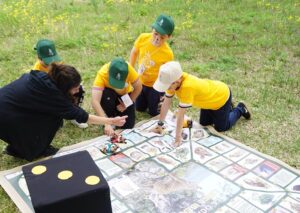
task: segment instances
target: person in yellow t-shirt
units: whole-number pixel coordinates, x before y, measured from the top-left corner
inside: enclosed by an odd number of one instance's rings
[[[34,49],[38,52],[37,53],[38,59],[33,68],[33,70],[43,71],[44,72],[48,73],[49,71],[49,65],[53,62],[59,62],[61,61],[61,57],[58,54],[56,50],[54,42],[50,40],[46,39],[42,39],[38,41]]]
[[[161,132],[167,112],[171,105],[173,96],[176,95],[179,100],[179,107],[177,115],[175,145],[178,146],[181,144],[181,138],[182,126],[186,109],[190,107],[195,107],[201,109],[200,114],[200,124],[204,126],[212,124],[217,131],[225,131],[231,128],[237,121],[242,116],[247,119],[250,119],[251,115],[247,108],[243,102],[238,103],[237,107],[233,108],[231,104],[232,96],[229,87],[224,83],[220,81],[199,78],[182,71],[179,62],[172,61],[165,64],[160,67],[159,76],[153,86],[154,89],[160,92],[166,91],[164,102],[163,102],[156,131]]]
[[[130,63],[134,68],[137,58],[138,60],[138,71],[143,87],[142,91],[136,101],[136,109],[139,111],[146,111],[148,108],[148,111],[151,116],[155,116],[159,114],[159,104],[162,97],[163,97],[164,93],[158,92],[153,89],[153,85],[158,75],[159,67],[163,64],[174,59],[173,52],[167,42],[174,30],[175,25],[173,19],[169,16],[161,14],[152,25],[152,33],[143,33],[137,38],[131,51],[130,58]]]
[[[50,64],[53,62],[61,62],[61,58],[58,54],[56,50],[54,42],[50,40],[46,39],[42,39],[37,42],[37,43],[34,49],[37,51],[38,60],[37,61],[32,69],[33,70],[42,71],[47,73],[49,72]],[[80,88],[78,93],[74,94],[74,99],[75,103],[74,104],[78,106],[83,102],[85,90],[84,92],[82,85],[80,85]],[[71,120],[71,124],[72,123],[80,128],[87,128],[89,124],[85,123],[79,123],[75,120]]]
[[[119,57],[112,60],[111,62],[104,65],[102,67],[98,72],[96,77],[94,81],[92,92],[92,106],[96,112],[98,116],[111,117],[127,115],[128,117],[125,124],[121,127],[122,129],[133,128],[135,123],[135,102],[142,89],[142,86],[137,73],[133,67],[122,58]],[[104,129],[105,135],[110,135],[114,134],[114,128],[110,125],[105,125]]]

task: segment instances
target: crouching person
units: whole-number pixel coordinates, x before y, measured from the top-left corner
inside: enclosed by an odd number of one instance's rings
[[[33,70],[29,73],[24,74],[18,79],[0,89],[0,139],[8,143],[4,153],[31,161],[38,157],[47,156],[55,154],[58,150],[50,145],[57,131],[62,125],[63,119],[74,120],[80,123],[101,124],[110,124],[122,127],[126,120],[126,116],[122,117],[110,118],[101,117],[89,114],[84,110],[78,106],[74,105],[74,94],[78,93],[80,87],[81,77],[77,70],[73,66],[51,63],[48,73]]]
[[[204,126],[212,124],[217,131],[225,131],[231,128],[237,121],[242,116],[247,119],[250,119],[250,113],[244,103],[238,103],[237,107],[233,108],[231,104],[232,96],[230,89],[225,83],[218,81],[206,79],[202,79],[182,71],[180,64],[174,61],[170,61],[160,67],[159,76],[153,86],[158,92],[166,92],[159,117],[158,128],[162,128],[167,112],[171,105],[173,96],[176,95],[179,100],[179,107],[177,116],[175,145],[177,146],[181,144],[181,136],[182,126],[184,119],[184,115],[187,108],[194,107],[201,109],[200,114],[200,124]]]
[[[106,64],[99,70],[95,79],[92,91],[92,105],[97,114],[98,115],[103,117],[128,116],[125,124],[120,128],[124,129],[133,128],[135,124],[135,102],[137,97],[140,93],[142,89],[142,86],[139,80],[138,74],[131,65],[121,58],[114,58],[111,62]],[[114,135],[114,129],[112,125],[106,124],[104,129],[105,135]]]

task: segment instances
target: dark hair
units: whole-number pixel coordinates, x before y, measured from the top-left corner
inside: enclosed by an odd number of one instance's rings
[[[61,90],[65,95],[69,95],[69,91],[73,88],[79,86],[81,82],[81,77],[79,73],[73,66],[55,63],[51,63],[50,66],[50,68],[48,74],[50,77],[55,83],[59,90]]]

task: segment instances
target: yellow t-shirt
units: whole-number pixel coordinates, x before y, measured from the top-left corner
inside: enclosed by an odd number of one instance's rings
[[[165,63],[174,59],[174,57],[173,53],[171,49],[167,43],[165,43],[159,47],[154,46],[151,42],[152,38],[152,33],[142,33],[137,39],[134,44],[135,49],[140,52],[139,53],[138,60],[138,65],[139,69],[138,72],[140,75],[142,84],[146,86],[152,87],[154,83],[158,76],[160,66]]]
[[[229,88],[225,83],[218,81],[206,79],[201,79],[189,74],[183,72],[183,80],[181,85],[179,89],[174,92],[168,91],[166,93],[167,96],[172,96],[175,94],[179,99],[179,106],[183,108],[187,108],[193,106],[202,109],[207,109],[216,110],[222,107],[226,102],[230,96],[230,92]]]
[[[119,95],[123,95],[127,93],[129,93],[134,90],[133,89],[132,84],[136,82],[138,79],[138,75],[134,68],[128,63],[128,75],[125,82],[125,87],[122,89],[118,89],[111,87],[111,85],[109,83],[109,69],[110,63],[106,63],[108,64],[103,65],[101,69],[98,72],[93,84],[93,88],[97,89],[104,90],[105,87],[110,88],[116,91]]]
[[[45,66],[38,60],[35,64],[33,68],[33,70],[43,71],[44,72],[48,73],[49,71],[48,67]]]

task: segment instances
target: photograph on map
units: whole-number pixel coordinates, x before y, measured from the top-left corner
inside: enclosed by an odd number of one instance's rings
[[[115,155],[111,155],[109,158],[110,160],[121,167],[125,169],[127,169],[133,166],[134,164],[134,162],[128,157],[122,153],[119,153]]]
[[[248,155],[249,153],[249,152],[245,150],[238,147],[234,149],[223,155],[232,161],[236,162],[242,159]]]
[[[169,170],[172,170],[173,169],[181,163],[168,155],[160,155],[154,158],[154,160],[155,160],[159,163],[164,166]]]
[[[183,144],[177,148],[170,152],[168,154],[175,158],[177,160],[178,160],[183,163],[184,162],[189,162],[187,161],[191,160],[191,156],[190,145],[189,143],[185,143]]]
[[[241,192],[240,196],[244,198],[251,203],[257,207],[265,211],[272,207],[273,206],[280,200],[285,196],[285,192],[266,192],[252,191],[246,190],[242,192]]]
[[[206,147],[210,147],[222,141],[223,141],[223,139],[219,137],[211,135],[211,136],[208,137],[203,139],[197,140],[196,142]]]
[[[222,170],[220,173],[221,174],[225,177],[231,180],[234,180],[239,177],[243,175],[247,172],[247,169],[244,168],[237,164],[233,164],[229,166]]]
[[[270,191],[280,191],[284,190],[282,188],[275,185],[258,176],[253,173],[248,173],[242,176],[234,182],[247,189],[257,190]]]
[[[115,164],[107,158],[103,159],[100,160],[94,162],[96,163],[96,164],[100,169],[103,174],[107,174],[107,176],[112,176],[123,171],[123,169],[117,165]]]
[[[203,146],[199,145],[195,143],[193,145],[193,158],[196,162],[197,161],[201,163],[204,163],[213,158],[217,156],[218,156],[218,155],[209,149]]]
[[[235,146],[225,141],[223,141],[219,143],[210,147],[210,149],[211,149],[216,152],[220,154],[226,153],[227,152],[235,148]]]
[[[128,149],[122,152],[126,155],[132,159],[133,161],[138,162],[145,159],[149,157],[150,156],[146,154],[139,150],[135,148],[132,148]]]
[[[233,162],[222,156],[218,157],[209,161],[205,164],[207,167],[215,171],[219,171],[233,163]]]
[[[141,144],[135,147],[139,149],[140,149],[140,150],[149,155],[152,157],[157,155],[161,152],[160,151],[157,147],[153,147],[155,146],[149,144],[149,143],[146,142]]]
[[[264,161],[264,159],[254,154],[251,154],[249,155],[243,159],[238,162],[238,164],[239,164],[243,167],[249,169],[249,170],[254,168],[255,167],[260,163],[263,161]]]
[[[272,175],[280,169],[280,166],[277,165],[270,161],[265,161],[263,162],[257,166],[254,170],[255,173],[260,176],[266,178]]]
[[[282,168],[273,175],[268,179],[273,183],[282,186],[280,187],[285,187],[291,183],[291,182],[297,178],[297,175],[294,173],[286,169]],[[289,190],[291,190],[290,188]]]

